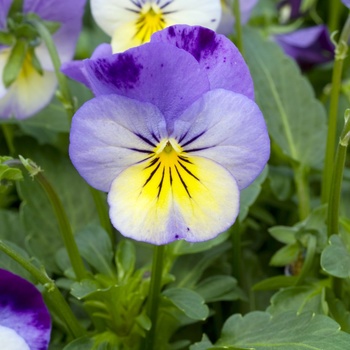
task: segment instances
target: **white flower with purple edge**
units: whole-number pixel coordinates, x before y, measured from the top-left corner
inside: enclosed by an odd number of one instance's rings
[[[20,277],[6,270],[0,269],[0,328],[1,350],[46,350],[49,344],[51,331],[51,319],[40,292],[31,283]]]
[[[132,47],[137,46],[149,41],[153,33],[176,24],[200,25],[212,29],[216,29],[219,23],[221,14],[220,0],[91,0],[91,9],[93,17],[97,23],[112,39],[113,52],[121,52]]]
[[[124,53],[104,56],[86,60],[77,65],[71,64],[63,66],[63,71],[91,88],[96,97],[82,106],[73,117],[70,139],[70,157],[81,176],[93,187],[109,193],[110,217],[113,224],[124,236],[155,244],[164,244],[179,239],[195,242],[209,240],[230,227],[238,215],[240,190],[248,186],[262,171],[268,159],[270,148],[265,122],[261,113],[254,101],[253,84],[248,68],[236,47],[225,37],[205,28],[180,25],[168,28],[153,35],[150,43],[129,50]]]
[[[5,66],[10,56],[12,48],[4,45],[0,45],[0,119],[7,119],[13,117],[19,119],[23,119],[31,116],[37,112],[49,103],[55,91],[57,85],[57,81],[51,59],[45,44],[41,44],[35,48],[36,55],[43,69],[43,75],[39,74],[32,64],[30,54],[26,55],[22,69],[14,83],[8,88],[5,87],[2,77]],[[73,1],[67,0],[56,1],[52,0],[24,0],[23,5],[23,14],[34,13],[44,20],[56,22],[60,24],[59,30],[53,34],[53,40],[57,49],[61,62],[66,62],[71,60],[74,54],[77,40],[81,29],[81,21],[86,0],[77,0]],[[7,31],[7,16],[13,0],[0,0],[0,31]]]

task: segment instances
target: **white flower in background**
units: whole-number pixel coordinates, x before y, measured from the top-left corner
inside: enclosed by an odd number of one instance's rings
[[[199,25],[214,30],[218,27],[221,16],[221,9],[220,0],[91,0],[91,8],[93,16],[98,25],[109,35],[112,37],[112,43],[113,52],[120,52],[132,47],[137,46],[149,41],[152,34],[169,26],[177,24]]]

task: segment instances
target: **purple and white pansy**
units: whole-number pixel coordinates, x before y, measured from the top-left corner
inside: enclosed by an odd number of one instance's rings
[[[160,245],[179,239],[195,242],[209,240],[230,227],[238,216],[240,191],[254,181],[263,169],[269,157],[270,145],[264,119],[254,100],[253,84],[248,68],[236,47],[225,37],[206,28],[177,25],[156,33],[151,37],[151,42],[119,54],[105,55],[96,54],[94,58],[66,65],[62,68],[70,77],[87,85],[97,96],[83,105],[73,117],[70,139],[70,158],[81,175],[91,186],[109,193],[110,217],[114,226],[125,236],[138,240]]]
[[[45,305],[41,294],[34,285],[22,278],[6,270],[0,269],[0,340],[2,350],[47,350],[49,345],[51,330],[51,319],[48,311]]]

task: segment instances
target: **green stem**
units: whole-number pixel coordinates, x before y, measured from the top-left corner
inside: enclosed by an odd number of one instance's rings
[[[66,77],[60,72],[61,62],[55,45],[52,39],[51,34],[44,24],[39,21],[33,20],[29,23],[34,26],[40,35],[46,46],[50,55],[52,63],[54,67],[55,73],[58,80],[60,92],[59,96],[61,101],[63,105],[66,110],[67,114],[70,119],[73,117],[75,110],[75,104],[70,91],[67,81]]]
[[[54,210],[56,217],[58,221],[63,240],[68,253],[69,258],[76,276],[77,280],[81,280],[87,276],[87,272],[75,241],[71,226],[69,222],[68,217],[60,200],[58,196],[51,185],[41,172],[38,172],[35,176],[35,178],[43,188],[49,199]]]
[[[347,147],[349,142],[350,136],[350,110],[348,110],[346,114],[346,120],[345,125],[342,131],[336,154],[334,166],[332,167],[333,173],[332,179],[329,199],[328,214],[328,236],[339,233],[339,209],[340,203],[342,182],[346,158],[347,152]]]
[[[347,42],[350,36],[350,17],[349,15],[340,36],[339,43],[335,51],[335,59],[332,77],[332,81],[330,101],[328,129],[326,150],[324,167],[323,171],[322,188],[321,200],[323,204],[328,202],[331,184],[332,170],[336,146],[337,130],[337,122],[339,95],[341,84],[341,80],[344,60],[346,56],[347,46]]]
[[[41,284],[45,287],[47,297],[50,299],[50,303],[54,308],[55,312],[66,325],[68,330],[74,338],[78,338],[84,335],[85,331],[79,323],[69,306],[57,287],[54,281],[47,276],[46,272],[42,271],[32,264],[26,259],[19,255],[17,252],[0,240],[0,250],[6,254],[22,266],[26,270]]]
[[[307,173],[308,173],[307,169],[304,167],[299,165],[295,167],[294,168],[294,176],[297,193],[298,201],[299,218],[300,220],[304,220],[310,213],[310,197],[309,190]]]
[[[101,225],[106,231],[108,234],[113,245],[114,245],[115,241],[115,235],[110,220],[108,213],[108,211],[105,200],[104,199],[101,192],[91,187],[89,187],[92,196],[94,201]]]
[[[236,45],[242,55],[244,55],[243,40],[242,30],[241,17],[240,4],[240,0],[234,0],[233,7],[233,12],[235,19],[235,27],[236,41]]]
[[[162,277],[163,269],[163,259],[165,247],[164,244],[160,246],[154,246],[154,254],[153,258],[152,267],[150,287],[148,298],[147,311],[147,315],[149,316],[152,325],[150,330],[147,334],[144,345],[142,348],[146,350],[156,350],[155,337],[157,325],[159,302],[160,298]]]
[[[330,32],[334,32],[338,27],[338,23],[341,10],[341,1],[339,0],[332,0],[330,1],[329,2],[329,14],[328,25]]]
[[[13,130],[12,125],[7,124],[3,124],[1,125],[5,140],[11,156],[14,156],[15,154],[15,149],[13,141]]]

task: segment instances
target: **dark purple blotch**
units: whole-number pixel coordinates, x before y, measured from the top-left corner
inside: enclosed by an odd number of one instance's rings
[[[115,55],[112,56],[112,59],[108,58],[100,58],[95,61],[93,69],[97,79],[102,82],[113,85],[118,89],[131,89],[135,87],[139,81],[141,72],[143,66],[135,60],[135,57],[131,54],[126,52],[121,54]]]

